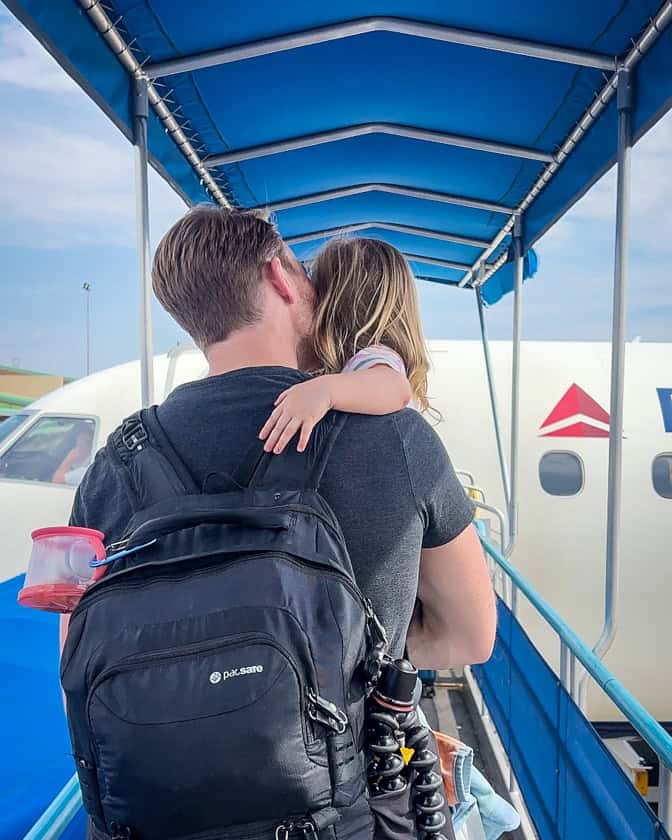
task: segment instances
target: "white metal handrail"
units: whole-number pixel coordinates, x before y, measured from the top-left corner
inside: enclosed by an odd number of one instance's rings
[[[516,568],[481,535],[481,541],[486,552],[511,581],[513,590],[522,592],[532,606],[556,633],[560,642],[561,663],[560,676],[564,688],[576,700],[574,688],[572,684],[573,662],[578,661],[592,678],[602,689],[656,754],[659,761],[659,794],[658,815],[661,823],[668,832],[672,831],[672,737],[618,680],[606,667],[599,657],[590,649],[551,606],[538,594]]]

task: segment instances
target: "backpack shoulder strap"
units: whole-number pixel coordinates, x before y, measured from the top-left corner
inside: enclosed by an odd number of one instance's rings
[[[253,488],[262,486],[292,489],[318,489],[335,442],[349,415],[339,412],[332,412],[314,428],[306,453],[300,453],[296,451],[294,439],[280,455],[264,452],[264,441],[255,440],[232,477],[235,483],[241,487]]]
[[[326,467],[337,439],[345,425],[349,415],[342,412],[331,412],[325,419],[325,423],[318,426],[315,442],[316,450],[308,480],[307,488],[318,490]]]
[[[129,472],[142,507],[147,507],[166,498],[200,493],[200,490],[184,463],[175,450],[158,419],[156,407],[153,406],[129,416],[113,434],[110,441],[119,459]]]

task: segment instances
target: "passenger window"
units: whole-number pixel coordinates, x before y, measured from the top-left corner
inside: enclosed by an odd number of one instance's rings
[[[570,496],[578,494],[584,485],[584,473],[583,462],[575,453],[557,451],[544,454],[539,462],[539,477],[542,488],[549,494],[557,496]]]
[[[665,453],[659,455],[654,459],[652,469],[652,478],[654,488],[657,494],[666,499],[672,499],[672,453]]]
[[[53,483],[74,486],[78,485],[92,458],[95,433],[95,422],[92,418],[46,416],[40,418],[22,434],[0,459],[0,478]]]

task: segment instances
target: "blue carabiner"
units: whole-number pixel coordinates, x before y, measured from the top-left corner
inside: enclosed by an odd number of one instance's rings
[[[100,560],[96,560],[96,559],[89,561],[89,568],[95,568],[107,565],[118,559],[137,552],[150,546],[157,542],[157,538],[156,538],[146,543],[127,549],[104,558]]]

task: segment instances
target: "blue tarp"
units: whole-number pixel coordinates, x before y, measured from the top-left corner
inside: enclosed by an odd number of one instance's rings
[[[1,746],[0,751],[0,839],[5,840],[19,840],[31,827],[74,772],[74,762],[64,712],[58,673],[58,616],[18,606],[17,596],[25,578],[21,575],[0,584],[0,670],[2,689],[0,693]],[[82,811],[61,837],[67,840],[84,837],[84,815]]]
[[[387,32],[375,32],[173,76],[163,89],[202,149],[202,157],[366,122],[386,122],[514,144],[551,153],[558,149],[605,81],[602,70]],[[295,0],[287,3],[202,0],[194,7],[175,0],[107,0],[105,7],[141,60],[156,61],[374,15],[404,18],[622,56],[659,8],[662,0],[568,0],[560,6],[531,0],[438,3],[434,0],[344,0],[336,5]],[[516,206],[546,166],[543,162],[381,134],[374,134],[221,166],[215,173],[232,202],[250,207],[356,184],[384,182]],[[129,79],[75,0],[11,0],[7,3],[130,138]],[[293,236],[355,223],[385,221],[491,240],[507,218],[503,214],[375,191],[277,212],[282,235]],[[616,105],[614,100],[525,215],[525,250],[614,162],[616,150]],[[668,28],[638,66],[634,128],[639,136],[672,104],[672,28]],[[150,127],[150,149],[155,163],[190,202],[208,198],[199,180],[154,115]],[[478,257],[478,248],[376,229],[371,233],[402,245],[411,253],[470,264]],[[448,284],[459,282],[460,272],[423,263],[419,271],[424,277]],[[498,290],[485,295],[491,303],[511,284],[492,278]],[[296,246],[300,258],[315,252],[316,241]]]
[[[504,748],[515,772],[527,808],[541,840],[670,840],[654,813],[623,772],[595,730],[561,685],[557,676],[544,660],[506,605],[499,599],[497,641],[493,655],[487,664],[472,668]]]

